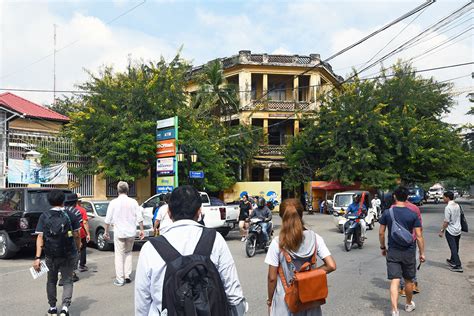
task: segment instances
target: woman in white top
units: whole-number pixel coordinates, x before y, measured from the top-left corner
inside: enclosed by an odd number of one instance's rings
[[[282,266],[286,280],[291,280],[293,275],[280,249],[283,248],[290,254],[296,267],[300,266],[305,262],[309,261],[314,253],[316,244],[317,244],[317,256],[325,262],[318,268],[330,273],[336,269],[336,264],[324,242],[321,236],[312,231],[305,228],[302,219],[304,208],[300,201],[296,199],[287,199],[282,202],[279,214],[282,219],[282,224],[279,237],[274,239],[269,247],[265,261],[269,265],[268,276],[268,296],[267,303],[270,315],[281,316],[287,315],[310,316],[322,315],[321,306],[293,314],[289,311],[284,299],[285,295],[284,289],[281,280],[278,276],[278,266]]]

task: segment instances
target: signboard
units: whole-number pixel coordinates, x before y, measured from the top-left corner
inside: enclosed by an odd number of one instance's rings
[[[157,141],[157,153],[156,157],[159,158],[170,157],[174,157],[176,154],[175,139],[171,139],[167,140]]]
[[[174,177],[172,176],[169,176],[165,177],[158,177],[157,180],[157,186],[173,186],[174,184]]]
[[[172,186],[157,186],[157,194],[160,193],[167,193],[173,191],[174,187]]]
[[[162,129],[168,127],[176,127],[175,120],[177,121],[177,117],[171,117],[171,118],[160,120],[157,121],[157,129]]]
[[[200,178],[200,179],[204,178],[204,172],[202,171],[189,171],[189,178]]]
[[[170,158],[165,158],[157,159],[157,164],[156,168],[157,172],[168,172],[170,171],[174,173],[174,160],[176,160],[172,157]]]
[[[164,193],[171,192],[174,188],[178,186],[178,176],[177,172],[178,168],[178,163],[176,157],[176,147],[178,139],[178,116],[173,117],[157,121],[156,136],[156,156],[157,160],[156,165],[156,174],[157,178],[156,191],[158,193]]]
[[[162,140],[175,139],[175,131],[173,127],[172,129],[169,129],[157,130],[156,135],[157,142],[158,141]]]

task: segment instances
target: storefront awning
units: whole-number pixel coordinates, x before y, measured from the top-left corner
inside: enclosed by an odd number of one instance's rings
[[[344,190],[351,190],[356,189],[359,187],[356,185],[344,185],[342,184],[338,181],[312,181],[311,184],[312,189],[316,189],[329,191]]]

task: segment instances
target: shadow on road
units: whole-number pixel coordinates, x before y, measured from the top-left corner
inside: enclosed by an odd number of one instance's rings
[[[383,296],[382,296],[376,293],[370,292],[365,295],[361,296],[362,299],[370,302],[371,303],[371,307],[370,308],[374,310],[378,310],[384,313],[384,315],[390,315],[390,307],[389,292],[387,291],[383,293],[387,295]]]
[[[389,284],[388,280],[380,278],[373,278],[371,281],[372,284],[377,287],[384,290],[389,290],[390,286],[390,282]]]
[[[89,309],[90,305],[97,302],[97,300],[92,299],[88,297],[82,296],[73,299],[73,304],[71,307],[71,314],[75,315],[79,315],[83,312],[87,311]]]

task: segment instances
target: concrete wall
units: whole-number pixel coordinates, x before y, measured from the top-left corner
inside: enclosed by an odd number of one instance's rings
[[[277,181],[267,182],[262,181],[258,182],[238,182],[233,185],[231,189],[224,190],[224,202],[230,202],[239,200],[242,193],[246,191],[249,196],[260,196],[264,197],[267,202],[270,198],[274,198],[278,203],[278,204],[273,211],[278,213],[279,209],[279,204],[281,204],[281,182]],[[270,193],[274,191],[274,194]]]

